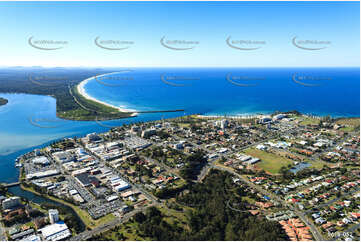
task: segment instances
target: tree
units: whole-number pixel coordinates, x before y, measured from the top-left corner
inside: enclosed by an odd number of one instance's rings
[[[134,217],[135,221],[139,223],[143,223],[146,219],[147,217],[143,214],[145,213],[139,212],[137,213],[136,213]]]

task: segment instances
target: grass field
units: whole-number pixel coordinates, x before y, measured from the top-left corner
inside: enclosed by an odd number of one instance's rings
[[[119,229],[112,229],[102,233],[102,238],[109,241],[117,241],[124,240],[135,241],[146,240],[146,238],[143,238],[137,234],[137,223],[135,222],[128,222],[124,224],[121,224]],[[123,235],[124,237],[121,236]]]
[[[348,125],[355,126],[359,126],[360,124],[360,118],[342,118],[344,119],[340,119],[335,122],[338,124]]]
[[[129,221],[125,223],[121,224],[119,229],[113,229],[103,233],[101,237],[107,240],[118,241],[122,239],[121,235],[123,235],[127,241],[131,241],[150,240],[150,238],[144,238],[139,235],[138,230],[138,223],[133,220],[134,221]],[[181,223],[185,221],[185,216],[184,212],[177,211],[173,209],[167,209],[162,207],[158,207],[159,210],[165,215],[164,220],[168,223],[172,225],[176,223]]]
[[[307,159],[304,161],[307,162],[311,164],[311,168],[320,169],[322,169],[324,165],[327,165],[327,163],[323,161],[318,160],[314,161]]]
[[[360,118],[344,118],[336,121],[336,123],[341,125],[345,125],[347,126],[340,129],[342,131],[349,132],[353,131],[359,127],[360,127]]]
[[[303,121],[300,122],[301,125],[316,125],[320,123],[320,120],[319,119],[315,119],[310,117],[302,117]]]
[[[256,164],[256,166],[272,174],[278,174],[282,166],[286,166],[286,168],[289,164],[293,164],[293,161],[289,159],[264,151],[256,149],[250,148],[244,151],[245,154],[261,159],[261,161]]]
[[[179,123],[178,125],[182,128],[189,128],[190,127],[190,123]]]

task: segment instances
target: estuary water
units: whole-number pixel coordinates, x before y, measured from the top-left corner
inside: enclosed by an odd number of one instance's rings
[[[124,68],[117,73],[89,80],[84,88],[90,96],[113,105],[143,111],[150,111],[184,109],[184,112],[164,113],[141,113],[136,117],[118,120],[97,122],[91,121],[66,121],[56,117],[56,100],[48,96],[0,93],[0,96],[9,100],[8,104],[0,107],[0,182],[11,182],[17,180],[18,172],[14,165],[15,158],[37,147],[46,145],[55,140],[66,137],[81,136],[93,132],[104,132],[113,127],[128,123],[161,119],[196,113],[207,115],[241,115],[296,110],[307,114],[355,117],[360,117],[360,83],[359,68],[211,68],[134,68],[130,69]]]

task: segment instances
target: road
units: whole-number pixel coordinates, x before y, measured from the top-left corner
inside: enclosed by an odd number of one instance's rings
[[[314,238],[318,241],[324,240],[323,236],[320,233],[316,226],[308,219],[306,215],[308,212],[301,211],[286,202],[279,197],[269,191],[265,190],[261,187],[256,185],[251,182],[245,177],[239,174],[228,168],[223,167],[215,165],[215,161],[218,159],[214,159],[204,167],[198,177],[198,181],[202,181],[202,180],[207,174],[210,169],[213,168],[226,171],[240,178],[244,182],[264,195],[266,195],[281,204],[285,207],[293,211],[310,229],[312,233]],[[110,229],[126,221],[133,216],[136,212],[140,211],[145,208],[141,208],[133,211],[125,215],[121,218],[117,218],[105,224],[99,226],[90,231],[85,231],[78,235],[71,238],[71,240],[86,240],[92,236],[100,233]],[[141,186],[130,181],[125,177],[123,177],[126,181],[139,190],[149,199],[154,202],[154,205],[163,205],[160,201],[151,194],[144,190]],[[232,154],[237,153],[252,146],[263,143],[275,138],[273,136],[266,139],[243,147],[235,152],[230,152],[224,156],[226,157]],[[141,158],[149,160],[153,162],[169,172],[176,173],[173,169],[169,167],[162,163],[148,157],[142,156],[138,154]],[[194,147],[204,150],[209,153],[214,153],[214,152],[194,143],[190,142]],[[289,133],[292,129],[282,132],[285,134]],[[114,170],[114,172],[121,177],[122,177],[118,172]],[[172,136],[176,138],[183,139],[175,135]],[[358,227],[352,226],[353,231]],[[92,153],[84,147],[82,147],[90,153]],[[101,160],[105,165],[107,165],[105,161]],[[91,154],[95,156],[97,155]]]
[[[341,239],[341,240],[345,240],[346,237],[350,237],[346,235],[348,235],[352,234],[355,230],[360,229],[360,225],[359,223],[354,225],[353,226],[345,231],[340,232],[340,235],[339,235],[332,239],[332,241],[334,241],[340,238],[340,237],[344,237],[342,238]]]
[[[356,187],[347,193],[343,195],[338,198],[335,198],[331,200],[326,203],[323,203],[323,204],[313,208],[318,209],[319,209],[323,207],[327,206],[345,197],[356,192],[359,192],[360,190],[358,186]],[[313,211],[313,209],[310,209],[305,212],[306,214],[314,212]]]
[[[202,169],[197,179],[197,182],[201,182],[205,177],[208,173],[209,170],[214,164],[218,159],[216,158],[215,157],[212,161],[202,168]],[[247,145],[236,151],[227,153],[223,155],[223,156],[227,157],[233,154],[241,152],[241,151],[253,146],[266,142],[274,138],[275,137],[271,137],[271,138]],[[208,152],[209,153],[214,153],[214,151],[211,151],[202,147],[199,148],[202,149]]]
[[[356,134],[352,133],[348,135],[345,137],[341,139],[343,140],[338,141],[336,144],[332,145],[325,150],[321,153],[316,153],[309,158],[312,160],[318,160],[321,155],[334,150],[336,146],[340,145],[341,144],[354,135]]]
[[[171,173],[174,173],[178,175],[178,171],[177,170],[166,165],[161,162],[159,162],[156,160],[149,157],[147,157],[143,155],[142,156],[139,152],[135,152],[136,155],[142,159],[147,160],[152,162],[158,166],[159,166],[165,170]]]
[[[118,225],[127,221],[138,212],[142,211],[146,208],[139,208],[141,209],[136,209],[126,214],[121,218],[117,218],[107,223],[101,225],[93,229],[88,231],[88,230],[81,233],[69,239],[72,241],[83,241],[88,239],[95,235],[106,231],[113,228]]]
[[[114,174],[115,172],[116,174],[134,187],[136,188],[144,194],[142,195],[144,195],[156,205],[160,205],[160,204],[157,198],[155,197],[147,191],[144,189],[139,185],[130,181],[127,177],[123,176],[115,170],[113,170]]]
[[[247,179],[241,175],[227,168],[222,167],[214,165],[213,164],[213,168],[229,172],[238,177],[243,181],[246,183],[251,187],[257,190],[263,194],[264,195],[266,195],[276,201],[283,205],[283,206],[292,210],[310,229],[314,237],[317,241],[323,241],[324,239],[323,237],[316,227],[313,223],[313,222],[308,219],[303,212],[300,211],[284,201],[274,194],[269,192],[258,186],[254,184]]]
[[[158,201],[158,199],[154,197],[154,196],[137,184],[134,183],[130,181],[127,177],[123,176],[115,169],[114,169],[111,167],[103,160],[95,154],[85,147],[86,146],[81,145],[83,149],[87,151],[90,154],[95,157],[97,157],[102,164],[112,169],[113,173],[117,173],[115,174],[117,175],[134,187],[138,189],[140,191],[150,200],[155,204],[157,205],[161,204]]]
[[[250,144],[243,147],[239,149],[236,150],[238,151],[231,152],[224,155],[226,157],[230,156],[232,154],[238,153],[250,147],[256,146],[259,144],[261,144],[269,141],[276,138],[277,137],[272,135],[266,139]],[[214,164],[217,159],[214,159],[211,163],[210,165],[204,166],[199,175],[197,181],[198,182],[202,181],[206,175],[207,175],[209,170]],[[214,153],[214,151],[211,151],[202,147],[198,145],[196,145],[197,147],[206,151],[209,153]],[[283,132],[284,135],[291,133],[289,132],[292,132],[292,128],[291,128]],[[193,144],[192,142],[191,144]]]

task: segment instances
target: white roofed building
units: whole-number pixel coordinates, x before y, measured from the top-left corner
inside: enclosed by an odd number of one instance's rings
[[[71,236],[71,233],[67,226],[63,221],[59,221],[59,222],[49,225],[48,225],[43,228],[38,230],[38,231],[42,233],[43,239],[49,241],[57,241],[62,240]]]

